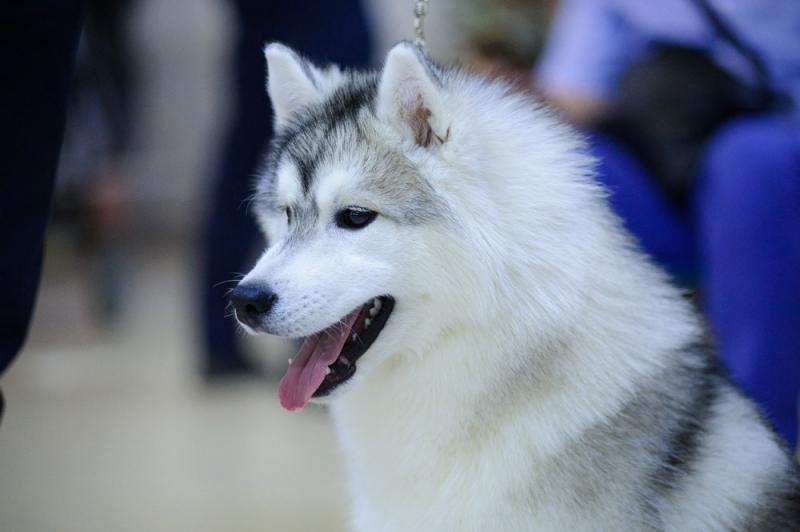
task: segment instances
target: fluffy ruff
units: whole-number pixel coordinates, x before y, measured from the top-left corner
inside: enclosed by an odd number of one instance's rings
[[[256,330],[286,336],[310,338],[329,328],[375,297],[391,296],[394,309],[349,373],[314,398],[289,401],[296,408],[309,399],[329,403],[347,460],[354,529],[366,531],[451,530],[796,530],[800,521],[797,472],[794,463],[753,405],[724,378],[704,344],[701,322],[683,296],[641,252],[606,204],[605,193],[592,179],[594,165],[580,136],[530,97],[513,91],[504,83],[437,66],[412,45],[402,42],[390,52],[380,73],[353,73],[315,67],[284,46],[270,45],[266,51],[277,135],[260,178],[254,207],[272,244],[243,282],[268,283],[279,299]],[[377,213],[370,225],[353,231],[336,222],[349,205]],[[340,360],[326,350],[319,363]]]

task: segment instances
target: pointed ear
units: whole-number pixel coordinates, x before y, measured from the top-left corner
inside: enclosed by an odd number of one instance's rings
[[[276,128],[280,128],[286,125],[293,114],[303,107],[317,103],[322,100],[322,93],[315,80],[315,70],[313,66],[288,47],[278,43],[271,43],[266,46],[264,50],[267,62],[267,88],[273,107]]]
[[[391,49],[386,59],[379,84],[377,100],[377,110],[379,117],[400,127],[417,145],[426,147],[446,142],[449,136],[449,126],[450,122],[443,104],[442,86],[434,67],[417,46],[407,42],[401,42]]]

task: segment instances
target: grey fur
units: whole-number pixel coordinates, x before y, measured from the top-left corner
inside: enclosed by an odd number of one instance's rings
[[[530,472],[531,478],[556,476],[563,485],[548,485],[547,489],[571,494],[575,513],[617,515],[618,523],[604,522],[600,530],[665,530],[662,514],[670,509],[672,495],[682,490],[704,466],[706,436],[711,420],[727,407],[725,395],[740,395],[720,366],[710,346],[705,344],[693,344],[673,354],[670,365],[654,378],[641,383],[617,414],[590,428],[561,455],[549,463],[548,470],[538,469]],[[793,531],[800,527],[800,475],[794,462],[788,458],[786,472],[764,487],[761,498],[752,501],[736,531]],[[489,414],[502,409],[514,411],[514,405],[537,393],[544,385],[543,380],[551,378],[550,368],[532,365],[526,368],[508,368],[509,375],[517,384],[505,387],[521,397],[508,396],[500,389],[491,388],[474,412],[474,425],[453,436],[457,440],[472,439],[479,433],[490,434],[507,421]],[[542,497],[541,486],[534,482],[530,486],[530,492],[508,494],[521,502]],[[754,410],[749,423],[765,426],[766,422]],[[557,352],[560,346],[551,346]]]
[[[388,212],[380,213],[400,223],[413,224],[426,223],[442,217],[447,208],[439,201],[433,188],[405,156],[382,139],[374,127],[377,74],[344,73],[348,80],[319,104],[311,106],[295,116],[288,126],[278,132],[266,157],[266,164],[257,181],[256,208],[274,211],[278,207],[274,202],[275,174],[280,164],[288,161],[297,168],[306,200],[311,202],[312,192],[319,179],[324,179],[319,170],[334,161],[343,161],[358,169],[363,180],[361,188],[380,197]],[[316,208],[298,206],[293,220],[297,222],[292,233],[298,235],[316,223]]]

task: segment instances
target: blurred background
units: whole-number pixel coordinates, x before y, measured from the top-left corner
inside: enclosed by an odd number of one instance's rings
[[[235,100],[250,89],[237,72],[238,65],[262,54],[258,37],[242,39],[245,16],[269,34],[278,15],[257,5],[280,4],[280,10],[295,10],[285,2],[232,2],[224,0],[103,0],[88,3],[59,170],[53,218],[48,231],[44,272],[31,331],[23,352],[1,380],[8,407],[0,431],[0,531],[145,531],[343,530],[346,508],[338,443],[324,411],[312,408],[293,416],[280,409],[275,390],[292,346],[236,336],[253,368],[237,372],[224,367],[209,376],[203,300],[205,230],[231,127],[241,129]],[[412,4],[387,0],[342,3],[355,20],[362,9],[372,38],[364,45],[362,63],[379,59],[394,42],[412,35]],[[451,25],[445,2],[435,2],[430,17],[431,46],[453,58]],[[233,279],[259,251],[260,236],[248,234],[245,262],[230,269],[222,280]],[[300,12],[306,36],[319,31],[321,14]],[[250,74],[260,95],[264,91],[265,68],[256,61]],[[222,302],[209,313],[235,331]],[[241,198],[230,198],[230,210],[249,223]],[[246,240],[234,226],[222,239]],[[268,119],[266,107],[247,109],[247,113]],[[247,184],[256,169],[240,171]],[[253,48],[244,60],[238,46]]]
[[[237,331],[225,307],[225,292],[265,245],[246,211],[246,196],[269,130],[261,44],[264,40],[285,40],[313,58],[357,66],[378,64],[392,43],[412,36],[412,2],[384,0],[294,3],[239,0],[99,0],[88,3],[70,102],[41,288],[28,343],[2,381],[8,407],[0,432],[0,531],[98,530],[344,530],[347,506],[339,447],[325,411],[314,407],[293,416],[281,410],[274,390],[294,346],[276,340],[246,338]],[[725,244],[714,224],[729,224],[731,212],[751,212],[736,203],[703,207],[712,222],[696,215],[689,174],[708,172],[699,147],[707,145],[711,129],[664,132],[674,148],[666,159],[640,131],[661,123],[658,105],[628,96],[644,86],[665,90],[651,64],[621,72],[619,52],[597,53],[612,38],[639,43],[644,32],[686,45],[699,41],[696,14],[678,13],[691,19],[690,30],[653,27],[661,8],[630,16],[645,28],[633,40],[619,21],[602,25],[603,15],[590,9],[560,10],[557,0],[432,0],[426,28],[431,55],[444,62],[455,61],[509,80],[548,99],[586,133],[601,160],[601,178],[612,191],[614,206],[647,249],[723,324],[738,306],[757,316],[759,304],[730,296],[732,282],[746,295],[762,294],[771,342],[762,351],[758,335],[729,341],[752,372],[753,358],[772,356],[748,385],[792,445],[796,439],[800,288],[797,157],[774,173],[790,176],[776,186],[782,200],[763,199],[738,238],[752,227],[770,227],[779,251],[754,263]],[[769,42],[767,69],[800,72],[800,40],[784,41],[778,36]],[[788,114],[772,97],[744,92],[747,105],[714,110],[717,124],[745,113]],[[720,47],[740,59],[716,61],[748,86],[760,88],[760,73],[736,47],[720,37]],[[750,8],[760,16],[744,34],[757,35],[778,21],[765,6]],[[656,59],[696,68],[697,57],[681,63],[687,50],[664,47]],[[760,272],[750,284],[738,270],[718,276],[725,263]],[[617,92],[640,107],[611,106],[611,79]],[[797,149],[797,128],[780,122],[759,140],[786,129]],[[790,7],[788,30],[800,36],[798,10]],[[587,31],[586,42],[571,42],[566,36],[575,28]],[[608,69],[593,76],[580,60]],[[712,20],[701,14],[709,33],[720,35]],[[781,397],[757,397],[765,385]],[[752,196],[745,186],[732,192],[734,198]],[[784,97],[800,85],[789,79]],[[650,126],[629,118],[650,116]],[[705,101],[720,101],[714,93],[705,93]]]

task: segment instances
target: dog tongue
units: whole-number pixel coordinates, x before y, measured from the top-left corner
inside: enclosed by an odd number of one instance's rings
[[[360,313],[360,308],[355,310],[337,324],[306,338],[281,381],[278,388],[278,393],[282,406],[287,410],[292,411],[304,407],[321,384],[327,374],[328,368],[338,357]]]

